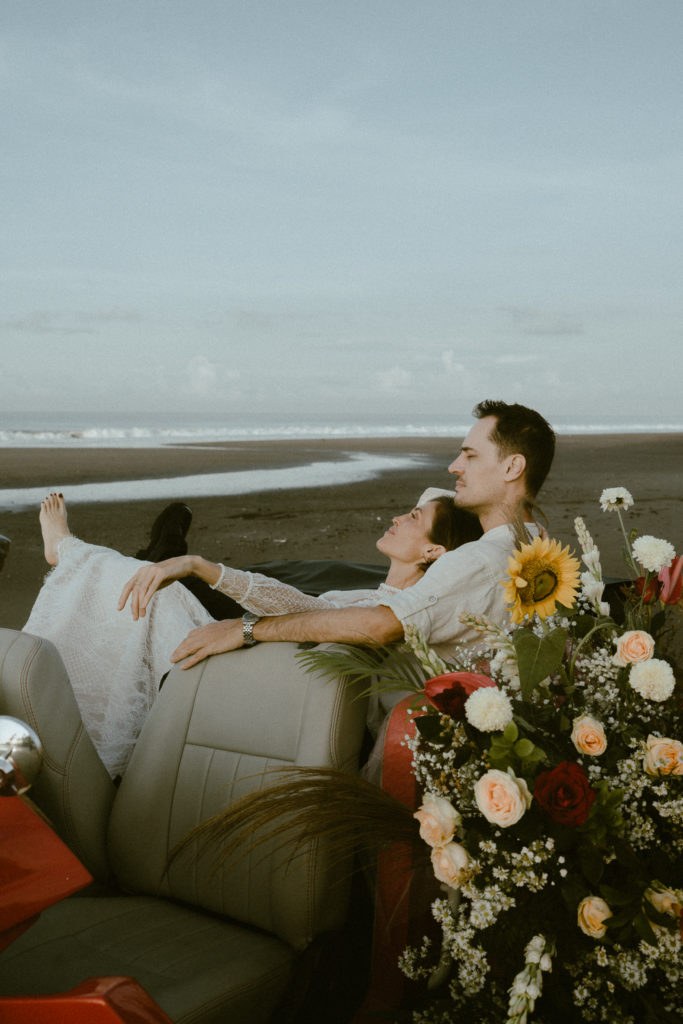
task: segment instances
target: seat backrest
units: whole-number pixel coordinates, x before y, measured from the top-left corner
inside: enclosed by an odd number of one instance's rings
[[[247,793],[268,786],[267,769],[290,765],[332,767],[356,771],[368,704],[342,677],[330,681],[305,672],[296,658],[299,647],[290,643],[270,643],[213,657],[186,671],[176,668],[169,674],[146,722],[118,792],[110,821],[109,852],[119,884],[136,892],[169,896],[272,932],[298,949],[306,945],[317,932],[341,925],[345,911],[347,866],[329,864],[323,844],[309,843],[298,857],[268,844],[215,871],[215,855],[185,856],[165,874],[169,852],[192,828]]]
[[[43,745],[43,765],[29,796],[49,819],[56,832],[97,879],[106,880],[110,874],[106,846],[107,823],[116,790],[84,727],[65,667],[57,650],[50,641],[22,632],[2,628],[0,632],[0,712],[23,720],[35,730]]]

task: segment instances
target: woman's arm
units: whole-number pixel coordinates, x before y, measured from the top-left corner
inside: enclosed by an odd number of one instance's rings
[[[159,590],[180,579],[190,576],[195,576],[212,585],[219,581],[222,566],[208,561],[200,556],[187,554],[156,563],[143,565],[125,585],[119,598],[118,609],[122,610],[130,597],[130,609],[134,620],[144,617],[151,598]]]
[[[258,615],[265,616],[273,615],[278,616],[291,613],[312,611],[335,608],[334,604],[322,597],[311,596],[290,585],[263,574],[221,566],[221,575],[214,588],[232,598],[244,608]]]
[[[307,595],[296,588],[270,577],[213,563],[197,555],[184,555],[153,564],[144,565],[126,584],[120,596],[118,608],[122,611],[129,598],[133,620],[144,617],[151,598],[159,590],[182,578],[194,576],[234,599],[243,607],[259,615],[274,615],[334,608],[333,604],[323,598]]]

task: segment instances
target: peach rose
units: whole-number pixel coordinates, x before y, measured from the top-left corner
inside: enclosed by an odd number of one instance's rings
[[[446,799],[437,795],[428,793],[424,796],[422,804],[414,816],[420,823],[420,836],[428,844],[433,847],[442,846],[451,840],[461,819],[459,814]]]
[[[531,804],[532,797],[525,780],[516,777],[510,768],[507,773],[497,769],[492,769],[485,773],[476,783],[474,787],[475,800],[480,811],[489,822],[506,828],[517,823]]]
[[[617,649],[613,657],[613,664],[624,667],[629,664],[650,660],[654,652],[654,640],[647,632],[637,631],[628,631],[624,633],[614,641]]]
[[[583,899],[578,906],[577,915],[577,922],[582,931],[591,938],[600,938],[604,936],[607,929],[604,922],[612,916],[609,906],[601,897],[590,896]]]
[[[579,753],[594,756],[600,756],[607,749],[607,741],[603,726],[600,722],[587,715],[582,715],[574,720],[571,736],[571,740]]]
[[[643,763],[646,773],[650,775],[683,775],[683,743],[677,740],[651,735],[646,740],[646,750]]]
[[[661,913],[666,914],[672,917],[680,917],[683,913],[683,892],[679,890],[676,891],[668,889],[656,890],[649,887],[644,894],[653,907]]]
[[[466,850],[459,843],[449,843],[444,846],[433,848],[431,855],[431,860],[435,876],[439,881],[455,889],[459,888],[468,876],[470,859]]]

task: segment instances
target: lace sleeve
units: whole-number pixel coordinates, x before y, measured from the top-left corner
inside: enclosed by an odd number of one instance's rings
[[[258,615],[274,615],[334,608],[334,604],[321,597],[310,596],[289,585],[270,577],[257,573],[221,566],[221,576],[213,588],[226,594],[235,600],[244,608]]]

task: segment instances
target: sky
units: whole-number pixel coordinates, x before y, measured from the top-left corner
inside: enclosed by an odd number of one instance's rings
[[[492,397],[533,405],[553,421],[681,424],[683,196],[683,3],[671,0],[212,0],[3,0],[0,24],[2,130],[0,204],[4,240],[0,250],[0,409],[7,415],[31,412],[209,415],[250,423],[266,417],[301,421],[463,422],[478,399]]]

